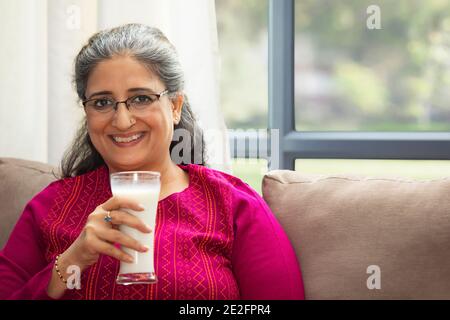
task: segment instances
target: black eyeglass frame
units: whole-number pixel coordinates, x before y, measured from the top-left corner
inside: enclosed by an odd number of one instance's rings
[[[168,89],[165,90],[158,94],[156,93],[152,93],[140,94],[132,96],[125,100],[121,101],[114,101],[113,111],[117,111],[119,103],[125,103],[126,106],[129,111],[131,102],[131,100],[139,96],[145,95],[150,96],[156,96],[159,101],[161,97],[170,93]],[[91,101],[100,100],[102,99],[100,98],[94,98],[82,101],[82,104],[84,108],[86,108],[86,104]]]

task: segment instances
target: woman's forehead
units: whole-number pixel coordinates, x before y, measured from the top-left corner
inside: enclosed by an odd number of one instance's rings
[[[127,91],[134,88],[146,88],[153,92],[157,92],[165,88],[159,78],[148,68],[144,65],[131,57],[123,57],[121,56],[102,61],[93,69],[88,78],[86,93],[101,91],[109,91],[113,92],[120,91]]]

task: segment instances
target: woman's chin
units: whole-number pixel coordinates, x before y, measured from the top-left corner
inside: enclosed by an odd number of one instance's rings
[[[142,167],[142,163],[136,162],[135,160],[133,161],[116,161],[114,165],[115,171],[135,171]]]

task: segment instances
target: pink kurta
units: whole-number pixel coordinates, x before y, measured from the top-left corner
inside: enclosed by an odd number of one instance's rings
[[[101,254],[98,262],[84,271],[81,277],[81,289],[68,289],[62,299],[273,299],[304,299],[301,274],[295,253],[287,237],[263,199],[246,184],[237,178],[218,171],[197,165],[180,165],[189,175],[189,187],[181,192],[173,194],[159,201],[155,234],[155,270],[159,280],[157,284],[124,286],[114,283],[119,270],[119,260]],[[106,166],[77,177],[54,181],[27,204],[5,247],[0,253],[0,299],[49,299],[46,290],[52,274],[56,255],[65,251],[79,235],[89,214],[99,205],[112,196],[109,179],[109,171]]]

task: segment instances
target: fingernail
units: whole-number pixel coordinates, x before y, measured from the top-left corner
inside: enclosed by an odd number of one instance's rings
[[[148,231],[148,232],[152,232],[152,230],[150,226],[146,224],[145,226]]]
[[[132,257],[128,256],[127,255],[126,260],[127,262],[132,263],[134,260]]]
[[[143,246],[145,245],[141,246],[141,251],[146,252],[150,249],[148,246]]]
[[[145,209],[144,205],[140,204],[138,204],[138,207],[143,210],[145,210]]]

